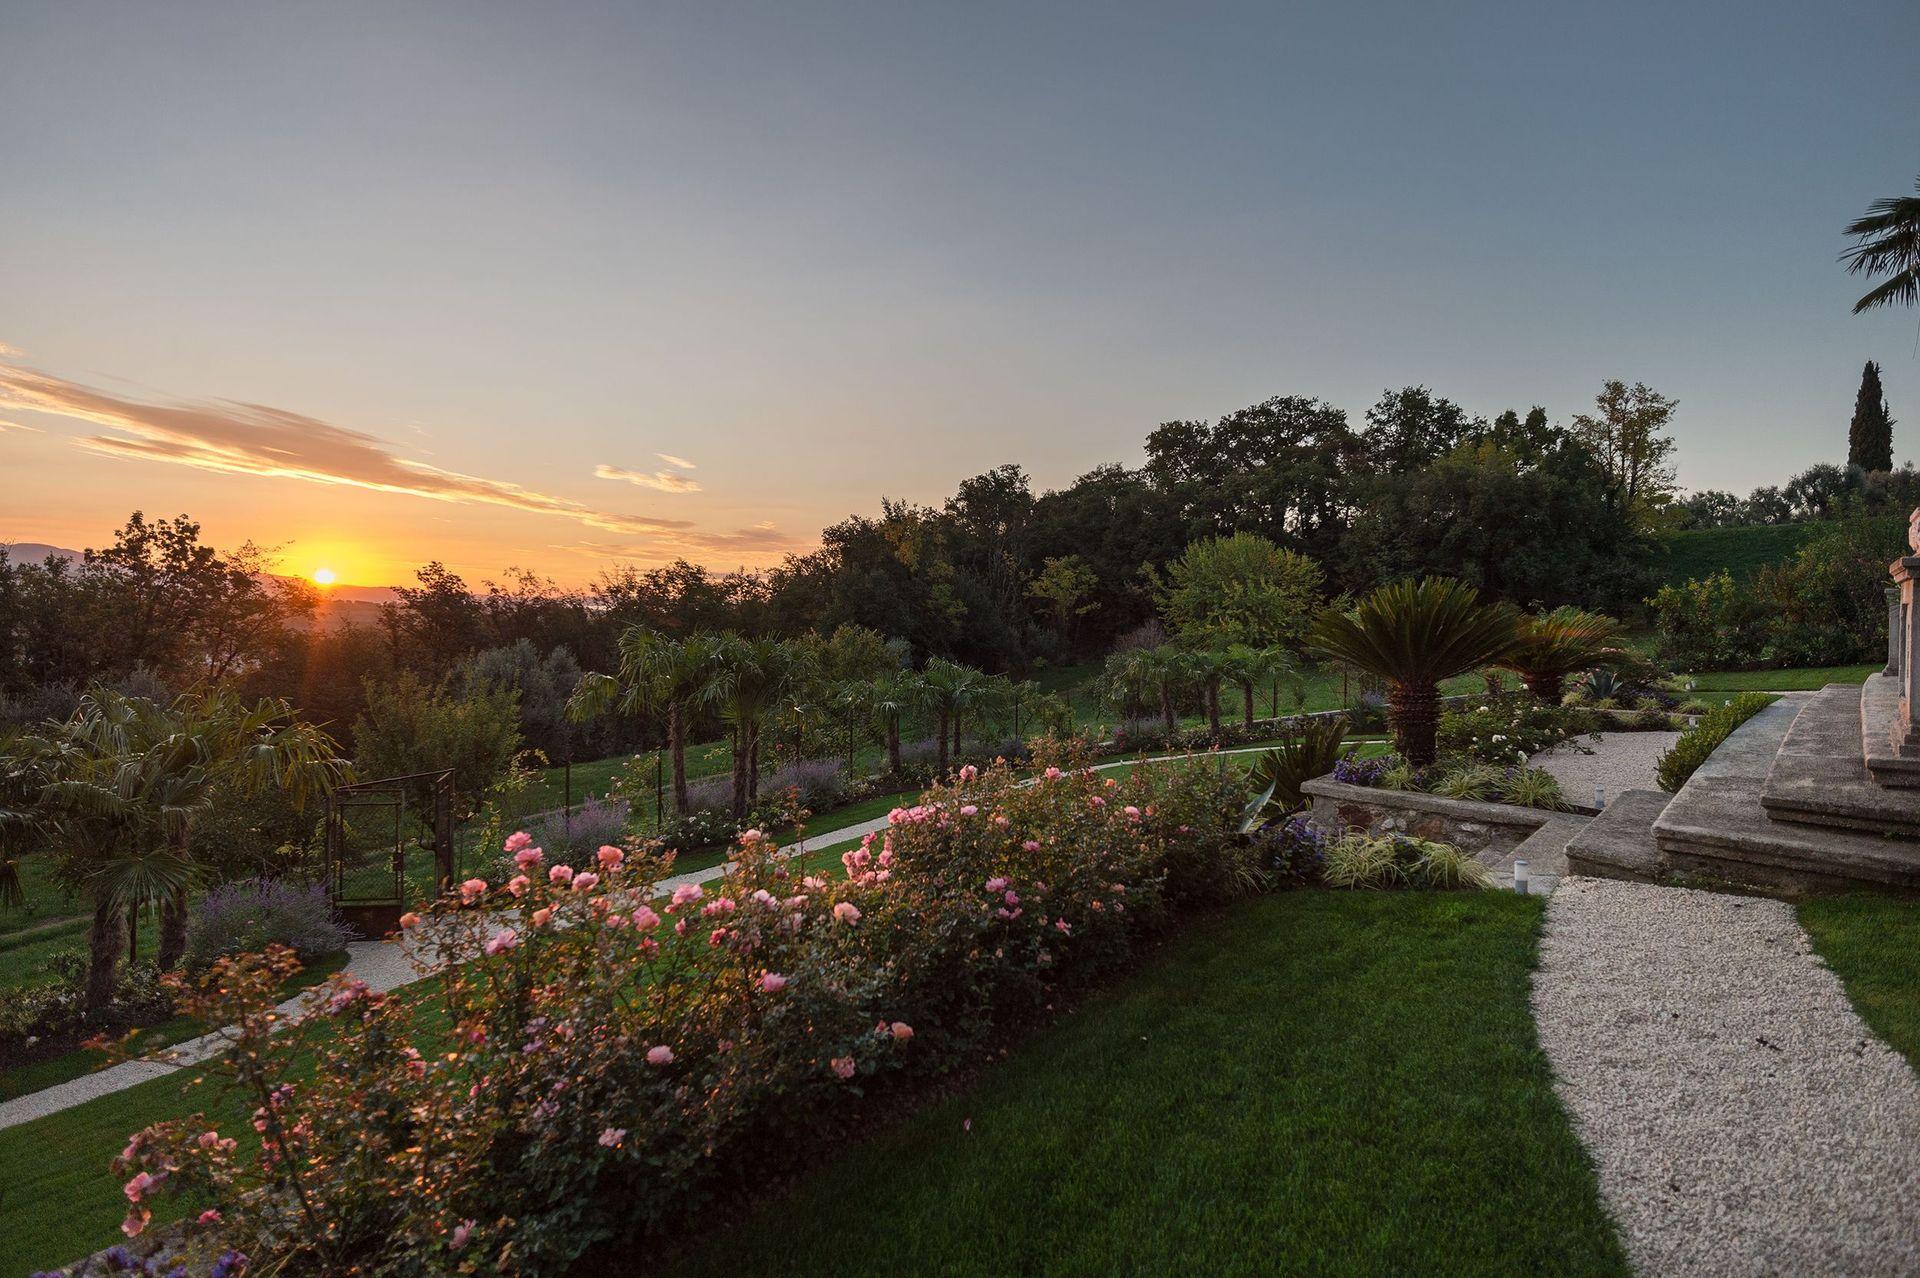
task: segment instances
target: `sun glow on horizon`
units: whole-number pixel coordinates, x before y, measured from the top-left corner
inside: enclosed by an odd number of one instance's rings
[[[322,587],[332,586],[337,580],[336,573],[330,567],[322,566],[315,569],[311,575],[313,582]]]

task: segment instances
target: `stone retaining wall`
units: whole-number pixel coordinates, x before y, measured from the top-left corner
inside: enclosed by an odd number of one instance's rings
[[[1500,803],[1448,798],[1429,794],[1350,785],[1323,776],[1303,783],[1302,792],[1312,800],[1307,815],[1322,827],[1360,827],[1373,834],[1398,833],[1449,844],[1476,857],[1487,852],[1505,856],[1557,814],[1550,811]]]

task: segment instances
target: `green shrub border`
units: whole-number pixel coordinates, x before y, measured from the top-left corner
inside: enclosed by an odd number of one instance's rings
[[[1694,772],[1735,729],[1776,700],[1774,695],[1747,691],[1701,716],[1660,759],[1657,766],[1657,780],[1661,790],[1676,793]]]

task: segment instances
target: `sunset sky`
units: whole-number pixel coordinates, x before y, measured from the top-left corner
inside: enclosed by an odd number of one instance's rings
[[[1360,416],[1386,386],[1423,382],[1480,414],[1539,403],[1564,422],[1611,376],[1676,395],[1682,482],[1742,490],[1843,455],[1861,361],[1882,361],[1900,461],[1920,458],[1920,362],[1914,312],[1848,315],[1863,286],[1836,266],[1841,227],[1877,197],[1911,193],[1920,164],[1920,4],[1406,4],[1318,6],[804,5],[100,5],[0,3],[0,471],[0,540],[98,546],[132,509],[199,517],[215,544],[282,544],[287,570],[379,585],[434,557],[476,580],[517,564],[578,584],[618,560],[760,566],[815,544],[820,526],[893,497],[938,502],[966,475],[1016,461],[1048,488],[1109,460],[1133,463],[1155,422],[1215,415],[1277,393],[1317,394]]]

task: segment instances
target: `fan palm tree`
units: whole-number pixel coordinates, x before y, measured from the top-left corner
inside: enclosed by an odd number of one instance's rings
[[[30,832],[60,859],[60,876],[85,894],[94,905],[85,1000],[91,1009],[111,998],[121,920],[152,903],[160,907],[159,967],[170,970],[185,953],[188,894],[197,877],[191,851],[192,824],[224,793],[251,794],[272,786],[286,791],[297,807],[347,774],[336,744],[323,729],[296,719],[290,704],[274,698],[251,705],[225,690],[187,692],[166,705],[97,688],[84,695],[71,717],[13,742],[0,800],[9,812],[0,825],[13,834]]]
[[[960,745],[964,714],[984,700],[990,691],[987,677],[980,671],[948,660],[936,658],[928,663],[921,677],[923,703],[935,716],[938,745],[938,768],[943,774]]]
[[[1565,605],[1542,616],[1525,616],[1520,619],[1517,642],[1510,653],[1496,664],[1517,674],[1530,695],[1551,705],[1560,702],[1565,679],[1622,660],[1626,655],[1619,645],[1620,626],[1613,618]]]
[[[1256,719],[1255,691],[1258,685],[1264,683],[1287,684],[1297,704],[1304,702],[1305,685],[1291,656],[1286,650],[1278,647],[1255,647],[1243,644],[1233,644],[1225,650],[1226,659],[1225,678],[1239,687],[1242,695],[1243,723],[1250,730]]]
[[[567,705],[567,715],[576,722],[585,722],[611,709],[663,719],[670,759],[675,812],[684,816],[690,807],[685,758],[687,729],[696,710],[708,701],[720,663],[722,639],[702,632],[677,640],[635,625],[623,633],[618,646],[617,670],[614,674],[590,673],[582,677]]]
[[[868,710],[877,720],[885,741],[889,773],[897,777],[902,771],[901,748],[901,726],[904,717],[917,707],[926,704],[927,696],[922,677],[911,669],[902,669],[886,675],[874,684],[867,702]]]
[[[1841,255],[1850,274],[1887,275],[1886,279],[1855,302],[1853,313],[1898,303],[1910,306],[1920,304],[1920,181],[1916,181],[1916,195],[1877,200],[1869,206],[1869,212],[1846,227],[1845,233],[1856,238],[1856,245]]]
[[[1180,655],[1187,674],[1200,685],[1210,733],[1217,743],[1222,733],[1220,694],[1222,683],[1232,676],[1235,664],[1225,648],[1199,648],[1184,650]]]
[[[1388,685],[1388,718],[1398,749],[1410,763],[1421,767],[1434,761],[1440,703],[1438,685],[1446,679],[1504,659],[1516,644],[1519,624],[1516,612],[1506,604],[1482,604],[1477,590],[1449,577],[1395,582],[1371,592],[1351,613],[1325,612],[1312,628],[1311,641],[1321,653],[1385,680]]]
[[[720,706],[723,716],[732,726],[732,816],[744,817],[757,796],[760,737],[763,723],[793,688],[801,668],[793,646],[773,638],[748,639],[736,635],[722,636],[715,650],[712,676],[706,687],[706,698]]]

